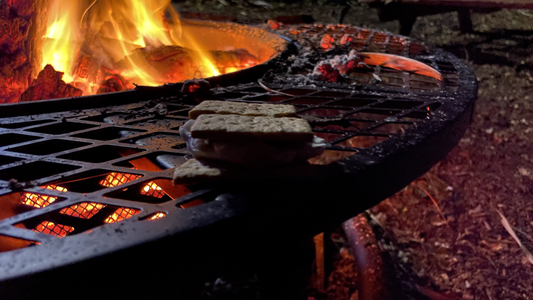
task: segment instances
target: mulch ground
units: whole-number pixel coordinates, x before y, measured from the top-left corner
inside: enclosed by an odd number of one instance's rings
[[[390,239],[393,247],[386,247],[397,263],[408,267],[413,279],[432,299],[533,299],[533,265],[526,258],[523,251],[502,224],[499,212],[509,221],[510,225],[526,248],[533,243],[533,122],[533,57],[531,53],[533,41],[533,12],[519,10],[504,10],[487,14],[473,14],[474,34],[461,34],[455,12],[419,18],[413,29],[412,37],[448,50],[465,60],[476,74],[479,82],[479,97],[471,126],[457,147],[440,163],[425,175],[395,195],[370,210],[376,226],[380,226]],[[337,23],[338,17],[344,6],[339,4],[307,5],[301,2],[289,4],[256,1],[235,3],[220,0],[210,2],[202,1],[203,13],[225,15],[242,22],[263,22],[281,15],[310,15],[319,23]],[[344,250],[336,255],[334,272],[330,277],[331,286],[339,286],[324,293],[310,292],[309,299],[357,299],[356,282],[352,257]],[[349,10],[345,23],[397,32],[397,22],[379,23],[374,9],[356,4]],[[180,11],[197,11],[197,3],[178,3]]]

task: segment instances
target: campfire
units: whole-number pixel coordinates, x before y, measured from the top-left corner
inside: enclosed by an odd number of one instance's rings
[[[0,83],[11,88],[0,89],[1,102],[8,103],[77,96],[102,95],[4,106],[0,123],[0,180],[4,186],[0,195],[0,267],[0,294],[29,299],[26,293],[71,297],[79,287],[73,283],[89,282],[96,270],[104,270],[118,260],[133,261],[138,257],[152,257],[153,264],[127,264],[120,274],[99,271],[99,281],[151,286],[151,291],[134,289],[112,291],[111,298],[147,298],[141,293],[157,291],[164,295],[182,291],[173,285],[166,291],[163,268],[184,272],[186,280],[176,280],[180,274],[172,275],[171,281],[187,283],[209,276],[196,260],[214,270],[249,254],[238,252],[290,231],[283,240],[313,236],[325,225],[337,223],[370,207],[420,175],[454,146],[466,128],[471,111],[475,86],[465,86],[473,77],[457,59],[440,50],[429,48],[408,38],[357,27],[341,25],[292,25],[269,22],[269,29],[226,23],[182,20],[167,0],[139,1],[111,0],[90,0],[78,1],[12,0],[0,4],[0,19],[6,24],[20,24],[20,37],[1,40],[0,52],[10,51],[9,61],[0,59]],[[325,154],[308,160],[313,177],[270,178],[217,184],[172,185],[172,172],[191,158],[179,131],[198,102],[210,99],[259,103],[293,104],[299,117],[308,121],[314,134],[327,142]],[[132,89],[137,85],[156,86],[208,76],[210,85],[197,92],[194,85],[179,84],[179,89],[165,87]],[[41,278],[63,278],[62,289],[56,289]],[[298,41],[292,45],[268,30]],[[349,194],[364,195],[355,201],[347,201]],[[212,244],[223,251],[211,251]]]
[[[269,58],[244,48],[230,47],[214,48],[208,45],[213,42],[200,37],[188,29],[168,0],[138,1],[112,1],[108,0],[94,1],[72,1],[68,0],[38,1],[21,0],[0,4],[0,18],[4,24],[28,28],[14,38],[5,37],[2,43],[5,53],[13,55],[13,59],[0,62],[3,68],[2,80],[4,86],[12,88],[0,96],[2,103],[19,102],[100,94],[133,89],[136,85],[153,86],[179,82],[189,79],[211,77],[233,72],[259,64]],[[15,19],[10,15],[9,11],[17,11]],[[31,47],[24,46],[28,40]],[[23,71],[11,74],[12,70]]]

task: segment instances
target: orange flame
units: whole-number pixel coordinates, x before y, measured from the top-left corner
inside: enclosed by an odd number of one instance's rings
[[[54,0],[49,15],[43,50],[43,67],[48,64],[52,65],[56,71],[64,72],[64,81],[68,83],[74,82],[75,86],[84,90],[84,95],[97,93],[98,85],[107,79],[101,73],[119,74],[128,82],[152,86],[161,85],[172,79],[164,76],[147,61],[146,53],[163,46],[178,46],[193,50],[188,55],[201,62],[194,76],[205,77],[216,76],[220,74],[211,53],[205,49],[192,37],[183,35],[179,15],[168,0],[133,1],[127,0],[99,0],[90,1]]]
[[[68,82],[73,81],[73,75],[71,71],[75,54],[75,44],[79,34],[79,28],[71,25],[77,23],[76,20],[77,19],[76,12],[79,11],[79,1],[61,0],[55,0],[51,7],[47,25],[47,31],[44,38],[43,49],[43,61],[42,65],[43,69],[47,64],[50,64],[57,70],[65,73],[63,79]],[[66,10],[70,13],[65,13]]]

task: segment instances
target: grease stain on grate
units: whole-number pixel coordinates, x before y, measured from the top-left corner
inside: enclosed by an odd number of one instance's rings
[[[107,141],[120,138],[124,138],[144,132],[146,130],[138,130],[126,128],[114,127],[108,127],[104,128],[77,134],[72,136],[75,137],[89,139],[94,140]]]
[[[95,163],[100,163],[116,159],[122,157],[129,156],[146,150],[142,149],[138,149],[122,147],[106,145],[103,145],[79,151],[59,156],[59,158],[67,159],[77,161]]]
[[[26,130],[32,132],[49,134],[56,135],[74,132],[83,130],[96,127],[100,125],[86,124],[88,123],[66,122],[44,126],[28,129]]]
[[[0,179],[7,181],[11,179],[15,179],[19,181],[30,181],[47,177],[67,172],[81,168],[81,166],[72,165],[60,163],[55,163],[43,161],[38,161],[0,170]]]
[[[91,145],[91,143],[87,143],[75,141],[67,140],[54,139],[50,139],[45,141],[33,143],[28,145],[7,149],[6,151],[28,154],[37,155],[47,155],[86,146]]]
[[[137,126],[142,128],[151,129],[155,128],[157,129],[166,128],[164,129],[178,128],[178,127],[183,125],[186,121],[184,120],[168,118],[164,118],[160,119],[151,119],[126,123],[126,125],[132,125]]]
[[[42,137],[25,135],[12,133],[6,133],[8,134],[4,134],[0,135],[0,147],[16,144],[27,142],[39,139],[42,139]]]
[[[119,124],[124,122],[133,120],[137,118],[142,117],[141,115],[138,115],[120,112],[115,112],[117,113],[104,113],[94,116],[81,119],[83,120],[97,122],[113,124]],[[144,115],[145,117],[150,115]]]
[[[36,121],[18,122],[12,123],[8,123],[0,124],[0,128],[15,129],[38,125],[53,122],[57,121],[55,120],[34,120]]]
[[[139,137],[135,139],[131,140],[125,140],[120,142],[125,143],[135,144],[141,146],[147,146],[154,147],[158,149],[167,147],[171,147],[178,144],[183,144],[184,142],[180,135],[176,134],[157,133],[151,135]]]

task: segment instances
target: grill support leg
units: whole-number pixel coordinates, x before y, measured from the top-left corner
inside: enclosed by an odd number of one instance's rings
[[[364,214],[360,214],[344,222],[342,227],[348,239],[352,253],[357,263],[357,268],[359,283],[359,299],[368,300],[402,299],[401,295],[392,293],[391,285],[393,281],[393,277],[384,270],[384,262],[381,255],[381,251],[378,246],[376,238],[374,233]]]
[[[473,26],[471,18],[470,9],[468,8],[461,8],[457,10],[458,14],[458,18],[461,32],[464,33],[472,33],[473,31]]]

